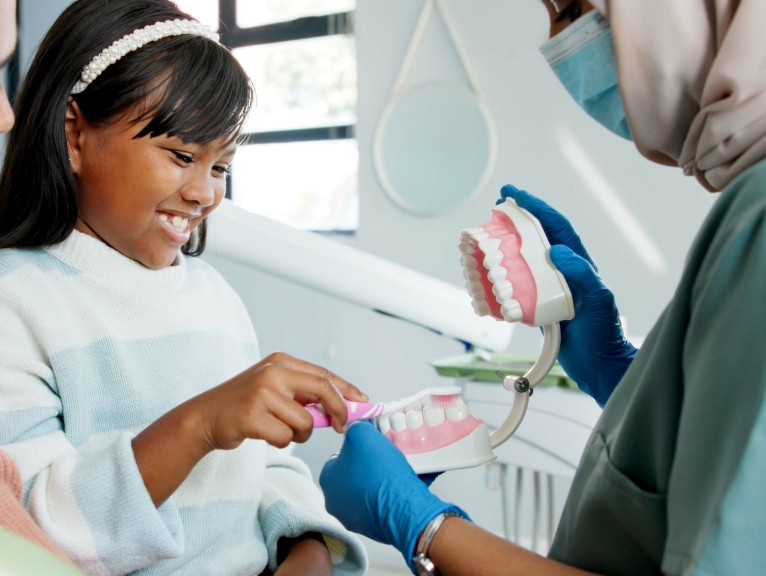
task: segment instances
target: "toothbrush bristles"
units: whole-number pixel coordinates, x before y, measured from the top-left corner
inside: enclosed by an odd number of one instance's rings
[[[461,398],[460,394],[453,394],[451,395],[431,395],[429,399],[429,403],[430,407],[437,408],[445,409],[461,404]]]

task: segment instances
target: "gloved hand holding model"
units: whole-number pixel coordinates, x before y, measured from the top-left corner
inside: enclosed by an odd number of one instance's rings
[[[455,513],[467,518],[466,514],[457,506],[444,502],[430,492],[427,485],[414,472],[403,454],[368,421],[360,421],[349,426],[341,452],[327,463],[322,471],[319,481],[326,498],[327,510],[349,529],[382,543],[394,545],[408,561],[413,557],[418,536],[428,523],[441,513]]]
[[[598,270],[571,224],[564,216],[546,203],[525,191],[510,185],[502,187],[499,203],[510,197],[522,208],[528,211],[539,220],[551,245],[550,257],[553,263],[564,276],[571,290],[575,305],[575,319],[561,323],[562,340],[558,360],[569,376],[577,383],[581,390],[593,397],[602,408],[636,356],[637,350],[624,336],[612,291],[606,286],[598,275]]]

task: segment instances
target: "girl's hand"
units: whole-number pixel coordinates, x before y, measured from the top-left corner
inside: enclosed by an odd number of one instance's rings
[[[334,429],[339,433],[345,430],[347,410],[343,397],[353,401],[367,401],[368,397],[348,382],[325,369],[278,351],[228,381],[181,404],[147,427],[133,439],[132,446],[137,466],[155,505],[159,506],[174,492],[200,460],[213,449],[234,449],[246,439],[261,439],[279,448],[287,446],[291,442],[304,442],[310,437],[314,421],[304,406],[309,403],[320,403],[330,417]]]
[[[234,449],[246,439],[261,439],[281,449],[292,442],[305,442],[313,431],[313,420],[304,405],[311,403],[320,403],[330,417],[334,429],[339,433],[344,433],[347,419],[347,408],[343,398],[355,401],[365,401],[369,398],[354,386],[326,369],[292,357],[282,352],[277,352],[226,382],[200,395],[191,401],[199,412],[209,449]]]
[[[332,572],[332,564],[329,552],[324,543],[314,538],[298,538],[292,543],[288,555],[275,572],[273,576],[330,576]]]

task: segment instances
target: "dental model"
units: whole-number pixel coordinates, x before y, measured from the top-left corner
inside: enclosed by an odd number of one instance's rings
[[[398,401],[381,404],[348,402],[348,423],[360,419],[372,419],[377,428],[402,451],[416,473],[421,474],[477,466],[496,459],[490,446],[487,424],[471,415],[460,397],[460,386],[428,388],[414,395]],[[307,409],[313,417],[315,427],[326,427],[331,424],[320,405],[308,405]]]
[[[574,308],[571,294],[564,278],[549,260],[550,246],[539,222],[528,212],[518,207],[511,198],[493,209],[491,219],[480,227],[462,230],[458,247],[462,254],[460,261],[464,268],[463,272],[475,312],[480,316],[490,316],[498,320],[510,322],[520,322],[532,326],[542,326],[574,318]]]
[[[424,397],[389,415],[381,415],[375,419],[375,423],[382,434],[401,450],[416,473],[420,474],[472,467],[487,463],[496,459],[489,442],[489,434],[486,423],[471,415],[459,394],[445,396],[433,394]]]
[[[480,227],[463,230],[458,244],[466,285],[471,296],[473,309],[480,316],[488,316],[509,322],[521,322],[530,326],[543,327],[544,338],[541,354],[534,366],[522,377],[497,373],[506,389],[514,393],[514,400],[509,414],[497,429],[490,434],[489,441],[493,449],[505,442],[515,433],[523,419],[534,387],[545,378],[555,363],[560,347],[561,335],[559,322],[574,318],[574,305],[571,293],[564,277],[553,265],[549,258],[550,245],[540,223],[532,214],[518,206],[513,199],[508,198],[493,209],[491,219]]]

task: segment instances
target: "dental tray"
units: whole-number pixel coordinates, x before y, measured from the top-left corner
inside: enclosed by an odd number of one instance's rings
[[[496,370],[511,375],[523,376],[534,364],[537,358],[499,353],[482,352],[481,354],[469,353],[433,361],[431,364],[439,375],[446,377],[459,378],[468,378],[475,381],[489,382],[503,385],[500,379],[496,374]],[[557,361],[547,376],[539,385],[565,388],[578,390],[576,383],[567,375]]]

